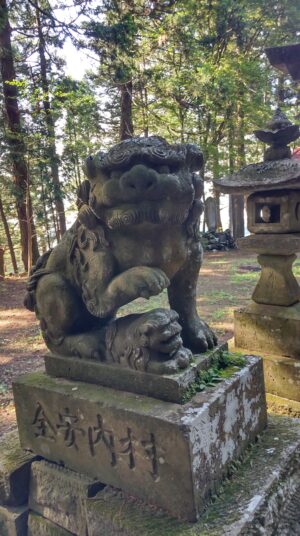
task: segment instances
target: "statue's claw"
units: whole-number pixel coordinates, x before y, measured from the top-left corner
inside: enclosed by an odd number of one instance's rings
[[[196,322],[192,322],[184,329],[183,338],[184,344],[190,348],[196,353],[202,353],[214,348],[217,344],[217,338],[213,331],[209,327],[207,323],[197,318]]]

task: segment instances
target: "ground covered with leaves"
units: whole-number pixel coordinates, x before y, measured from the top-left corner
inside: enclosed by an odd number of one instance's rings
[[[11,383],[17,376],[24,373],[43,369],[43,356],[46,350],[35,316],[23,307],[26,279],[22,278],[8,278],[4,281],[0,281],[0,435],[16,426]],[[246,305],[249,301],[260,271],[255,255],[244,255],[241,251],[234,250],[228,252],[206,253],[198,284],[197,297],[199,313],[210,325],[215,331],[221,341],[227,340],[233,336],[233,313],[236,308]],[[167,299],[166,292],[149,300],[139,299],[120,310],[122,315],[128,312],[140,312],[156,307],[167,306]],[[300,278],[300,261],[296,261],[294,273]]]

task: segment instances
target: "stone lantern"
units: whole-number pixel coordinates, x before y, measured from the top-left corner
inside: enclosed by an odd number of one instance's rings
[[[292,266],[300,249],[300,161],[292,157],[288,144],[299,137],[299,127],[291,123],[281,111],[277,110],[266,129],[255,131],[256,138],[268,144],[262,163],[245,166],[236,173],[215,181],[215,186],[223,193],[247,195],[247,209],[249,236],[238,240],[238,246],[245,251],[256,252],[262,269],[260,278],[254,291],[250,305],[234,313],[235,347],[260,354],[264,359],[264,368],[267,393],[272,395],[272,402],[291,408],[291,400],[295,401],[296,407],[295,414],[300,414],[300,289],[292,270]]]

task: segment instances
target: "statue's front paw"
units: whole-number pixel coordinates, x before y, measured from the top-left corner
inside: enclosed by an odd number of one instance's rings
[[[217,337],[208,325],[207,323],[199,319],[198,318],[195,322],[191,322],[184,331],[183,338],[184,344],[194,352],[197,353],[201,353],[205,352],[209,349],[213,349],[217,344]]]
[[[114,285],[118,284],[120,293],[127,294],[130,299],[135,299],[139,297],[149,298],[150,297],[158,294],[165,288],[169,286],[170,282],[165,273],[161,269],[142,266],[138,266],[128,270],[116,278],[115,283],[112,283],[112,290],[114,290]]]

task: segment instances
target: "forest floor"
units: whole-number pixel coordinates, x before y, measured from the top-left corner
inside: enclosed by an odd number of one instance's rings
[[[38,324],[34,315],[23,307],[23,301],[25,293],[26,278],[9,277],[4,281],[0,281],[0,435],[16,427],[15,415],[11,383],[19,375],[25,373],[43,369],[43,356],[46,352],[46,348],[40,333]],[[225,341],[233,336],[233,313],[235,309],[247,304],[251,297],[252,291],[259,276],[260,269],[255,255],[246,255],[236,249],[228,252],[206,253],[197,288],[197,298],[199,313],[210,325],[215,331],[220,341]],[[162,307],[167,306],[167,300],[166,291],[150,300],[140,299],[123,308],[121,312],[140,312],[156,307]],[[300,278],[300,260],[295,263],[294,273]]]

